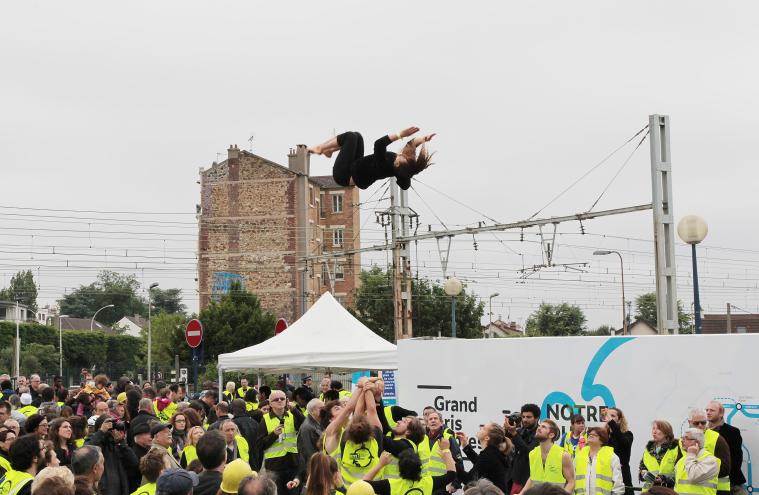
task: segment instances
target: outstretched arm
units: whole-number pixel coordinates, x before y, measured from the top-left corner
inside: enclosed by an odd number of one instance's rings
[[[371,425],[377,428],[382,429],[382,424],[378,416],[377,411],[376,405],[373,392],[374,384],[370,384],[368,389],[363,393],[368,420]]]
[[[348,419],[355,408],[360,397],[363,401],[362,384],[359,384],[356,392],[351,397],[346,407],[342,409],[338,415],[327,427],[324,433],[326,439],[325,442],[325,447],[328,452],[332,452],[336,448],[340,432],[347,422]]]

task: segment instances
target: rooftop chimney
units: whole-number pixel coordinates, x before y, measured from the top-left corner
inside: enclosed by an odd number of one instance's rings
[[[307,146],[303,144],[298,144],[295,149],[291,149],[288,155],[289,163],[289,169],[296,173],[307,176],[310,176],[310,158],[307,150]]]
[[[231,145],[228,149],[228,159],[235,159],[239,157],[239,149],[237,145]]]

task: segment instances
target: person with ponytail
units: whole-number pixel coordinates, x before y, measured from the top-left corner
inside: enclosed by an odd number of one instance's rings
[[[507,486],[507,477],[509,465],[506,459],[513,447],[512,443],[506,436],[504,429],[496,423],[488,423],[480,428],[477,434],[477,438],[481,446],[481,451],[478,455],[469,443],[467,436],[462,432],[457,432],[458,441],[463,447],[463,452],[474,466],[466,475],[462,481],[467,482],[484,478],[489,480],[504,493],[509,493]]]
[[[345,493],[341,472],[335,459],[321,452],[317,452],[312,455],[308,462],[307,471],[307,483],[304,495],[335,495],[336,492]]]

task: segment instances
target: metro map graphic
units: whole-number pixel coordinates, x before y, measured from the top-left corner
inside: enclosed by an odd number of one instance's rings
[[[739,413],[748,418],[754,419],[759,418],[759,404],[745,404],[731,398],[721,397],[717,397],[713,400],[719,401],[725,409],[726,415],[725,422],[730,425],[735,415]],[[747,480],[746,485],[746,489],[751,494],[754,490],[752,471],[752,465],[751,454],[744,441],[742,446],[746,459],[746,476]]]

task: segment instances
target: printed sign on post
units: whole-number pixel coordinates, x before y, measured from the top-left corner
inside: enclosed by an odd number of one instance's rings
[[[395,371],[381,371],[381,376],[384,383],[383,402],[387,405],[395,405],[397,401],[396,388],[395,375]]]

